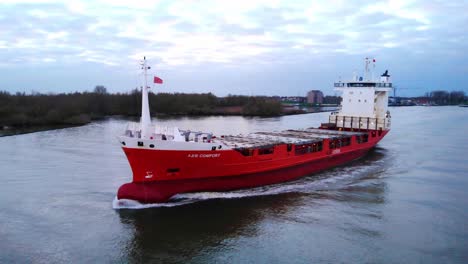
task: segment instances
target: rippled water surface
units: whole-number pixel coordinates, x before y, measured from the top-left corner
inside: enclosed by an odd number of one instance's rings
[[[126,120],[112,119],[83,126],[0,138],[0,262],[69,263],[145,262],[242,263],[315,263],[319,262],[366,263],[468,263],[468,109],[457,107],[391,107],[393,128],[384,140],[365,157],[346,166],[339,167],[289,183],[235,192],[182,194],[164,206],[154,205],[150,208],[134,210],[113,210],[113,203],[118,187],[131,179],[131,171],[115,137],[124,130]],[[219,135],[317,126],[327,119],[327,113],[319,113],[275,118],[213,117],[166,119],[154,121],[186,128],[212,131]]]

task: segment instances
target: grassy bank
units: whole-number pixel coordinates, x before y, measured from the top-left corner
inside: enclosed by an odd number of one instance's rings
[[[86,124],[94,120],[113,115],[130,116],[139,116],[141,109],[141,95],[138,90],[134,90],[129,93],[122,93],[110,94],[101,89],[96,88],[94,92],[59,94],[27,94],[21,93],[11,94],[7,92],[0,92],[0,128],[7,129],[22,127],[60,126],[72,126]],[[286,113],[280,102],[270,97],[256,96],[237,96],[217,97],[211,93],[205,94],[187,94],[179,93],[173,94],[165,93],[155,94],[149,93],[151,115],[161,114],[170,115],[233,115],[256,116],[278,116]]]

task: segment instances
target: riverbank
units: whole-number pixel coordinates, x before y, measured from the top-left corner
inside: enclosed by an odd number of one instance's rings
[[[46,126],[67,126],[82,125],[107,116],[121,115],[126,116],[139,116],[141,111],[141,95],[138,90],[134,90],[129,93],[121,94],[122,93],[110,94],[98,91],[92,92],[57,94],[32,94],[0,92],[0,127],[23,127]],[[149,94],[150,110],[152,114],[187,115],[232,115],[255,116],[278,116],[286,114],[280,102],[271,97],[259,96],[238,96],[232,95],[225,97],[217,97],[210,93],[206,94],[172,94],[164,93],[154,94]],[[301,113],[300,110],[291,113]]]
[[[105,89],[97,89],[93,92],[58,94],[32,94],[0,92],[0,135],[12,135],[59,128],[85,125],[95,120],[99,120],[111,116],[139,117],[141,110],[141,95],[138,90],[134,90],[129,93],[121,94],[112,94],[106,93]],[[305,113],[299,109],[285,109],[280,102],[271,97],[259,96],[240,96],[232,95],[225,97],[217,97],[210,93],[206,94],[172,94],[164,93],[154,94],[150,93],[150,109],[152,115],[189,116],[231,115],[271,117],[285,115]]]

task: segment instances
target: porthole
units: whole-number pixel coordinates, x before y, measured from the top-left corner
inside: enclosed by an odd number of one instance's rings
[[[123,141],[120,143],[125,146],[127,144]]]
[[[149,146],[150,148],[154,148],[154,144],[150,144]]]
[[[219,144],[218,149],[221,149],[223,147],[220,145]]]

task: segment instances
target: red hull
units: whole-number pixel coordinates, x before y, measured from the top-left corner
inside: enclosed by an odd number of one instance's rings
[[[144,203],[156,203],[165,202],[174,195],[180,193],[207,191],[223,191],[256,187],[289,181],[349,162],[363,156],[384,137],[388,131],[382,131],[377,136],[375,131],[369,133],[369,142],[358,144],[353,135],[350,146],[330,150],[326,140],[322,151],[305,155],[297,156],[286,150],[286,145],[275,146],[275,154],[261,156],[245,157],[233,150],[204,152],[200,151],[164,151],[123,148],[132,168],[134,176],[133,182],[122,185],[118,191],[117,198],[134,200]],[[216,159],[195,159],[189,158],[192,152],[201,156],[215,154]]]

